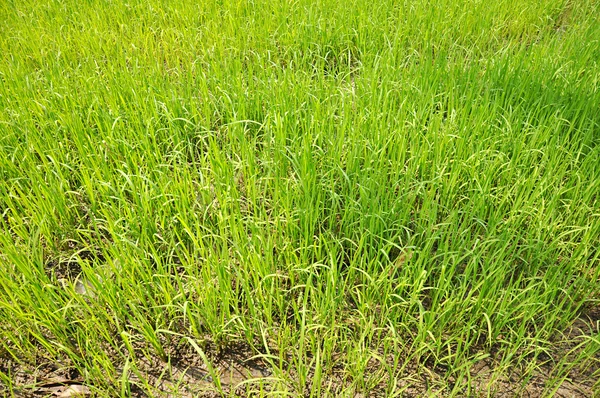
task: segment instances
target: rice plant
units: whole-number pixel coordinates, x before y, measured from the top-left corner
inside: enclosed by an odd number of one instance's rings
[[[144,1],[4,0],[0,10],[0,395],[82,393],[101,397],[128,396],[399,396],[595,396],[600,388],[600,1],[534,0],[220,1]]]

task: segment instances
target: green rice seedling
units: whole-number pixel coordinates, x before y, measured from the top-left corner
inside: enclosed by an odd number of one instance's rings
[[[54,377],[83,385],[99,396],[191,395],[195,385],[219,396],[404,396],[492,396],[513,382],[521,393],[546,397],[569,389],[591,397],[598,393],[598,327],[600,206],[599,27],[600,3],[593,1],[388,1],[203,1],[83,4],[72,0],[4,2],[0,7],[0,390],[6,396],[47,391],[47,379]],[[231,368],[255,369],[232,383]]]

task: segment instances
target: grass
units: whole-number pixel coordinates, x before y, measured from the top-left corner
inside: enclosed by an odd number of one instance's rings
[[[571,385],[574,396],[600,394],[600,339],[598,324],[600,285],[600,3],[550,0],[438,1],[271,1],[144,1],[5,0],[0,5],[0,391],[9,396],[35,391],[50,371],[77,377],[98,396],[176,396],[198,385],[172,373],[176,362],[205,371],[207,389],[217,396],[495,396],[511,385],[513,395],[550,396]],[[235,354],[261,363],[269,375],[228,385],[217,359]],[[166,369],[160,376],[151,376],[151,369]],[[586,316],[592,320],[572,333]]]

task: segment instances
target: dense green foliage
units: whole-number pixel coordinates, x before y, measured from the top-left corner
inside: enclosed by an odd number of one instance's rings
[[[570,373],[598,368],[600,341],[598,333],[578,337],[569,355],[552,356],[556,339],[585,311],[598,307],[600,255],[600,2],[545,0],[443,1],[403,0],[190,1],[4,0],[0,5],[0,352],[12,365],[31,369],[46,361],[75,369],[102,396],[128,395],[131,382],[125,375],[144,355],[168,361],[175,345],[190,347],[207,359],[236,344],[251,348],[274,372],[264,389],[290,395],[347,396],[376,390],[389,397],[419,383],[421,374],[428,374],[428,389],[441,395],[494,394],[494,381],[511,369],[518,369],[524,383],[538,371],[544,354],[551,359],[545,394],[551,394]],[[489,383],[481,384],[471,369],[485,359],[495,366]],[[0,368],[0,383],[17,390],[13,367]],[[152,395],[150,383],[137,380],[138,388]],[[82,280],[93,294],[77,293]]]

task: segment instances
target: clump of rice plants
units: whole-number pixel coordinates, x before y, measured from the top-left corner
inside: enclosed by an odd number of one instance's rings
[[[600,24],[600,3],[593,1],[363,1],[122,1],[27,0],[3,2],[0,12],[0,395],[39,394],[113,396],[387,396],[592,396],[600,393]]]

